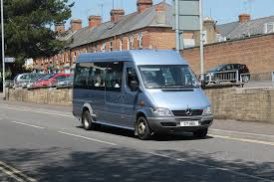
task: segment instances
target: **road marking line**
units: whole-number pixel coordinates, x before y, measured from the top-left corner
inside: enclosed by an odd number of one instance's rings
[[[1,161],[0,160],[0,165],[5,166],[3,167],[0,166],[0,170],[2,171],[6,174],[14,178],[18,181],[22,182],[26,182],[24,181],[26,180],[22,179],[22,177],[29,181],[31,182],[35,182],[38,181],[34,179],[25,175],[20,171],[19,170],[14,168],[15,167],[12,167]],[[20,175],[21,177],[21,178],[19,177]],[[5,169],[6,168],[8,169]],[[16,176],[17,175],[19,176]]]
[[[39,126],[26,123],[22,122],[14,121],[10,121],[13,123],[14,123],[27,126],[39,129],[46,129],[43,127]]]
[[[32,110],[28,108],[29,109],[20,108],[19,110],[19,108],[3,107],[2,108],[6,109],[19,111],[30,112],[49,115],[59,116],[71,118],[75,118],[71,115],[67,114],[63,114],[55,112],[51,112],[43,111]]]
[[[240,134],[251,135],[255,136],[268,137],[273,137],[274,139],[274,135],[266,134],[251,133],[250,132],[236,131],[227,130],[217,129],[209,129],[214,132],[214,131],[219,132],[217,131],[221,132],[225,132],[233,134],[233,133],[237,134],[235,133]]]
[[[57,131],[60,133],[67,135],[76,137],[84,139],[91,141],[93,141],[106,144],[116,146],[114,145],[118,145],[117,144],[101,140],[93,138],[91,138],[84,136],[75,134],[69,133],[62,131]]]
[[[235,174],[235,175],[247,177],[252,178],[257,180],[261,180],[269,182],[273,182],[273,180],[267,179],[265,178],[252,175],[231,170],[227,168],[215,166],[211,165],[203,164],[196,162],[192,162],[182,158],[177,158],[162,154],[155,153],[151,152],[148,153],[155,156],[156,156],[170,159],[175,160],[179,162],[185,162],[190,164],[199,166],[203,167],[210,168],[217,170],[225,171],[229,173]]]
[[[274,146],[274,142],[270,142],[258,140],[250,139],[238,138],[229,136],[215,135],[210,134],[208,135],[216,138],[220,138],[230,140],[245,142],[251,143],[262,144],[267,145]]]
[[[24,180],[20,178],[19,178],[16,176],[11,172],[7,171],[2,167],[0,165],[0,171],[4,172],[4,173],[13,178],[20,182],[24,182]]]

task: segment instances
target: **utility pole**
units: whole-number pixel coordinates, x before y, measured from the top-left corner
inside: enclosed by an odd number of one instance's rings
[[[180,50],[180,38],[179,23],[179,0],[175,0],[175,21],[176,27],[175,25],[176,35],[176,49],[178,53]]]
[[[3,8],[4,10],[3,5],[3,0],[1,0],[1,31],[2,35],[1,33],[2,41],[1,40],[2,44],[2,72],[3,88],[3,94],[5,100],[6,97],[5,82],[5,50],[4,35],[4,17]]]
[[[201,71],[200,69],[201,75],[201,81],[204,81],[204,49],[203,42],[204,44],[203,39],[204,38],[203,31],[203,4],[202,0],[200,0],[199,2],[199,6],[200,22],[200,67]]]

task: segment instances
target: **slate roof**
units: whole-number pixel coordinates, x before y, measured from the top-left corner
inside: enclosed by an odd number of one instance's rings
[[[235,22],[230,23],[221,25],[217,25],[217,29],[220,34],[230,40],[243,38],[249,36],[261,35],[264,34],[264,29],[265,23],[274,23],[274,16],[271,16],[267,17],[251,20],[250,21],[245,23]]]
[[[72,48],[76,47],[101,40],[109,38],[146,27],[172,27],[172,6],[164,2],[160,2],[165,6],[166,10],[162,14],[156,12],[156,6],[160,4],[158,4],[151,7],[146,10],[142,13],[136,12],[125,16],[121,18],[118,22],[114,23],[110,21],[103,23],[97,27],[93,28],[87,27],[81,29],[74,33],[71,37],[71,42],[68,46],[68,48]]]

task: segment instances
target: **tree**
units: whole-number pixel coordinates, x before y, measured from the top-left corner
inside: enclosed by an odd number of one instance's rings
[[[5,31],[5,35],[6,55],[14,57],[21,61],[27,58],[49,57],[56,54],[64,47],[64,43],[56,39],[57,33],[53,29],[54,24],[59,23],[63,23],[71,17],[71,8],[75,3],[68,3],[68,0],[4,0],[4,13]]]

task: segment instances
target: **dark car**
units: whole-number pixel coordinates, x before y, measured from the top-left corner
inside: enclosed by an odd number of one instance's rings
[[[238,81],[245,83],[249,81],[250,77],[249,71],[248,67],[244,64],[222,64],[218,66],[207,71],[205,75],[205,84],[213,83],[217,84],[221,82],[240,82]]]

